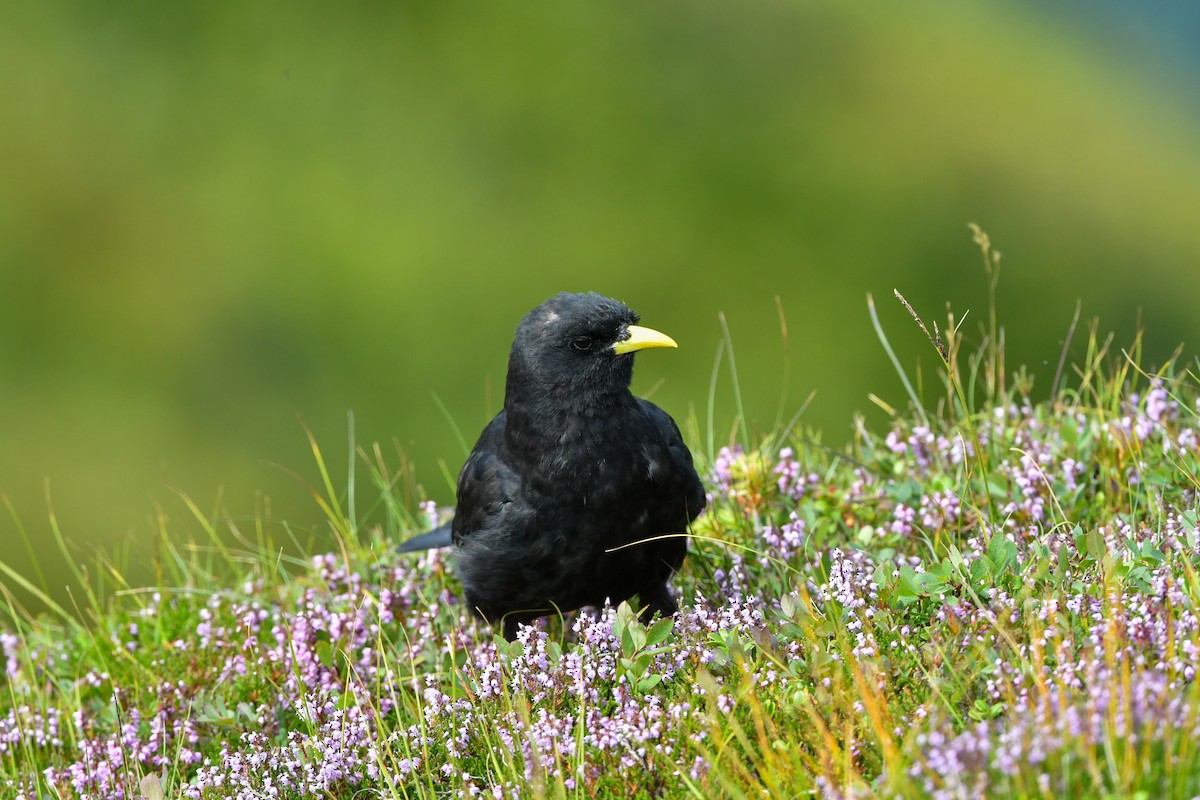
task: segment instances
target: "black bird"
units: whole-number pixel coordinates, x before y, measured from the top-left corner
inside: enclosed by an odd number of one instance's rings
[[[678,611],[666,583],[686,558],[686,528],[705,506],[705,493],[677,425],[664,410],[629,392],[635,352],[646,348],[678,346],[669,336],[638,325],[639,316],[620,302],[595,294],[558,294],[530,312],[518,325],[509,360],[504,407],[484,430],[458,477],[456,514],[451,522],[400,545],[402,553],[454,544],[456,569],[472,611],[491,623],[502,621],[504,637],[514,640],[518,624],[545,615],[639,597],[645,619]]]

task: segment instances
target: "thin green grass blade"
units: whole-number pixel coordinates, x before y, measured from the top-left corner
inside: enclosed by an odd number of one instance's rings
[[[923,424],[928,425],[928,418],[916,392],[913,388],[880,323],[872,295],[867,293],[867,303],[870,317],[877,336],[902,383],[910,399],[913,409],[921,417]]]
[[[737,370],[731,334],[725,315],[722,311],[718,316],[721,325],[727,360],[730,368],[732,386],[734,394],[735,405],[743,445],[748,451],[751,446],[749,439],[748,422],[745,412]]]
[[[471,450],[460,428],[454,419],[447,406],[436,393],[431,393],[431,397],[451,429],[456,441],[459,446],[464,458],[470,455]]]

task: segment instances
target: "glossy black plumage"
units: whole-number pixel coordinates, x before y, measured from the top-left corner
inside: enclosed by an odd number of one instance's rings
[[[510,356],[504,408],[484,430],[458,478],[456,514],[450,526],[457,572],[472,610],[490,622],[502,621],[505,638],[514,639],[518,624],[548,614],[639,597],[647,618],[656,612],[669,616],[677,610],[666,583],[686,556],[686,528],[704,506],[705,494],[677,425],[661,408],[630,393],[634,352],[645,347],[675,346],[671,339],[636,325],[639,316],[622,304],[598,294],[558,294],[528,314],[518,326]],[[446,544],[445,526],[402,544],[401,550],[425,549]]]

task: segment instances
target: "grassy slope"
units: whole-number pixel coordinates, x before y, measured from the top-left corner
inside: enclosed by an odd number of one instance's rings
[[[935,412],[895,416],[890,430],[860,430],[847,453],[832,453],[807,438],[786,436],[707,454],[712,498],[678,585],[686,602],[679,618],[643,629],[626,607],[528,630],[511,646],[468,620],[440,554],[398,560],[388,544],[419,525],[395,500],[402,476],[373,451],[360,454],[380,490],[368,509],[335,491],[319,454],[323,506],[339,547],[309,563],[279,563],[268,530],[244,531],[240,549],[174,542],[165,522],[156,555],[162,589],[125,592],[109,603],[82,596],[83,612],[28,619],[9,600],[2,641],[7,676],[0,679],[0,788],[23,797],[130,797],[146,773],[161,772],[172,797],[432,797],[458,793],[503,796],[905,796],[1192,796],[1200,792],[1195,668],[1200,629],[1196,615],[1200,404],[1195,372],[1171,364],[1153,376],[1093,334],[1078,334],[1076,367],[1065,369],[1052,403],[1025,400],[1026,376],[1005,372],[999,329],[968,355],[955,332],[942,333],[948,376]]]
[[[781,389],[773,296],[780,295],[797,345],[787,387],[796,396],[821,386],[805,418],[841,445],[854,408],[869,391],[891,396],[899,386],[872,368],[880,354],[862,315],[862,293],[903,285],[912,300],[931,308],[947,296],[978,311],[983,299],[959,274],[967,245],[945,234],[968,217],[984,218],[1023,262],[1004,279],[1024,315],[1011,351],[1017,364],[1052,360],[1075,297],[1128,340],[1143,308],[1150,352],[1163,354],[1191,332],[1200,261],[1200,123],[1186,78],[1121,38],[1091,40],[1084,19],[1045,16],[1044,4],[915,0],[886,6],[815,0],[745,3],[737,11],[681,0],[610,8],[539,1],[520,10],[485,3],[382,6],[333,17],[323,4],[297,3],[285,20],[274,7],[143,5],[115,17],[78,2],[6,3],[0,20],[0,266],[0,419],[5,419],[0,480],[35,537],[45,532],[46,478],[63,525],[83,548],[112,549],[147,535],[147,495],[169,505],[176,485],[209,507],[219,490],[236,514],[253,507],[256,489],[270,494],[277,517],[309,525],[317,515],[292,480],[260,462],[305,464],[298,414],[326,445],[340,442],[347,408],[354,408],[362,441],[403,442],[431,493],[449,503],[454,486],[439,480],[438,463],[462,457],[431,393],[439,395],[468,435],[480,431],[499,399],[508,336],[520,315],[560,289],[595,290],[624,299],[682,344],[677,353],[644,361],[634,380],[679,416],[703,393],[721,309],[743,343],[740,354],[748,417],[767,423]],[[44,564],[59,603],[66,572]],[[15,532],[0,514],[0,543]]]

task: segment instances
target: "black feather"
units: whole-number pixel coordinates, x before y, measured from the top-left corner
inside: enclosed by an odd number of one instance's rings
[[[672,614],[678,609],[666,585],[687,554],[686,528],[705,506],[705,492],[675,422],[661,408],[629,393],[634,353],[617,354],[612,345],[629,337],[638,316],[621,303],[599,295],[563,293],[532,310],[518,326],[509,361],[504,408],[484,430],[458,478],[456,515],[450,525],[457,569],[469,607],[489,622],[502,622],[506,638],[515,638],[518,623],[549,614],[639,596],[647,618],[655,613]],[[405,551],[440,545],[441,528],[405,543]]]

